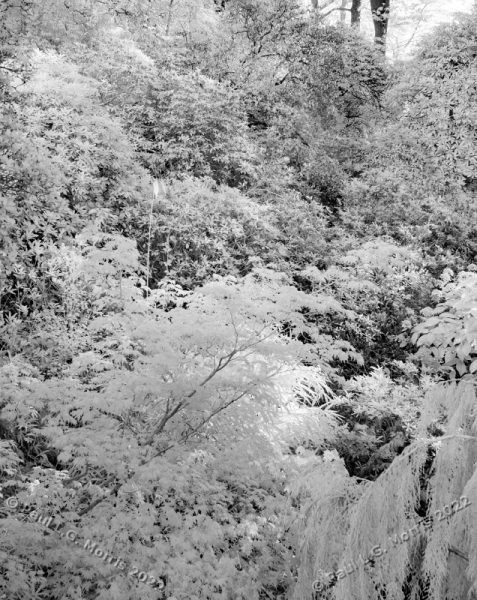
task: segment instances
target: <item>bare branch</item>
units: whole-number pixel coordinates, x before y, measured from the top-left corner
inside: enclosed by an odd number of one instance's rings
[[[449,549],[449,553],[453,553],[468,562],[469,562],[469,560],[468,555],[463,552],[457,548],[453,546],[449,546],[448,551]]]
[[[335,11],[344,11],[351,12],[351,8],[337,7],[335,7],[327,12],[322,14],[322,17],[325,18]]]

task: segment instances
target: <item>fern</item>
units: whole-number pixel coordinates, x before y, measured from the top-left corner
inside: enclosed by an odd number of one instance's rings
[[[329,522],[323,520],[328,504],[316,490],[314,496],[316,508],[306,515],[304,529],[310,527],[311,535],[303,545],[303,563],[311,566],[305,571],[301,572],[295,592],[296,599],[312,598],[313,577],[318,580],[329,597],[335,600],[396,598],[420,598],[423,590],[437,600],[460,597],[475,586],[477,575],[475,566],[475,467],[477,459],[475,401],[474,386],[464,383],[435,386],[427,393],[418,437],[374,483],[360,484],[355,488],[359,497],[345,499],[341,514],[347,516],[337,532],[330,531]],[[462,495],[469,499],[472,508],[446,515],[448,510]],[[429,521],[425,526],[415,527],[424,510]],[[434,431],[437,423],[441,429],[440,437],[430,437],[430,431]],[[396,537],[411,530],[404,543]],[[432,468],[429,474],[429,457],[434,455]],[[331,554],[340,542],[338,557]],[[469,567],[466,571],[466,561],[458,556],[469,557]],[[325,576],[324,572],[334,572],[334,577]],[[341,486],[341,474],[334,485]],[[333,523],[340,519],[334,514]]]

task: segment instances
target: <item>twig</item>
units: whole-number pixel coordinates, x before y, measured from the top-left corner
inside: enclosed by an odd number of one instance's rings
[[[469,562],[469,560],[468,555],[463,552],[457,548],[453,546],[449,546],[448,551],[449,549],[449,553],[453,553],[461,558],[466,561]]]

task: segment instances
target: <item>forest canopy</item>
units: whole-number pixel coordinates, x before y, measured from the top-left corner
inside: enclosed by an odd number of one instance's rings
[[[3,0],[0,13],[0,598],[11,600],[459,600],[477,598],[477,210],[477,13],[463,15],[423,36],[414,57],[393,62],[385,55],[387,30],[393,27],[393,1],[342,2],[347,19],[331,19],[331,3],[304,4],[289,0]],[[374,41],[360,31],[358,11],[370,11],[376,25]]]

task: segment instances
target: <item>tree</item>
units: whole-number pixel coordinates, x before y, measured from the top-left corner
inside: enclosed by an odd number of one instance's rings
[[[352,26],[354,26],[359,29],[360,25],[361,17],[361,1],[363,0],[352,0],[351,13],[351,22]]]
[[[371,15],[373,20],[375,36],[375,42],[381,50],[385,51],[385,44],[388,27],[389,16],[390,12],[390,0],[370,0]],[[351,17],[351,25],[359,29],[361,21],[361,10],[362,0],[351,0],[351,7],[348,8],[350,0],[343,0],[340,7],[334,7],[322,14],[325,17],[336,11],[340,11],[340,20],[344,22],[346,12],[349,12]]]
[[[372,2],[377,44],[367,43],[359,33],[360,1],[323,0],[308,12],[296,0],[50,0],[5,1],[0,10],[0,196],[0,287],[0,595],[12,600],[266,600],[403,600],[463,598],[477,582],[475,375],[477,364],[475,172],[475,18],[440,31],[405,68],[384,61],[390,1]],[[351,17],[352,27],[325,24],[326,13]]]
[[[111,562],[97,560],[107,548],[111,556],[128,555],[157,581],[166,568],[168,592],[220,600],[223,590],[233,583],[243,599],[258,597],[260,588],[288,587],[292,575],[280,555],[287,556],[285,523],[280,525],[280,512],[295,513],[284,492],[277,460],[288,470],[285,454],[289,443],[297,443],[301,437],[331,438],[336,425],[332,412],[317,409],[299,412],[296,395],[306,398],[311,407],[330,394],[310,347],[299,342],[298,336],[312,330],[300,310],[321,310],[321,301],[296,290],[284,276],[262,268],[240,282],[231,277],[219,278],[190,294],[173,285],[162,285],[145,299],[140,286],[144,284],[134,242],[89,226],[76,237],[74,245],[59,249],[49,266],[62,297],[63,315],[56,323],[56,340],[69,333],[83,345],[74,349],[67,376],[51,377],[45,381],[32,369],[24,380],[21,360],[0,367],[1,389],[0,493],[7,498],[14,494],[21,501],[20,512],[4,515],[0,545],[0,590],[13,599],[33,597],[39,587],[45,597],[78,598],[79,588],[90,598],[100,593],[104,598],[156,598],[158,592],[113,568]],[[60,532],[71,527],[82,542],[80,548],[26,516],[34,509],[42,516],[53,515]],[[39,463],[30,481],[19,474],[25,435],[29,440],[29,459]],[[257,466],[261,483],[250,472],[250,459]],[[86,475],[83,485],[74,485],[78,471]],[[246,565],[257,552],[263,560]],[[65,597],[65,577],[73,582]],[[229,454],[232,438],[238,450]],[[84,552],[97,545],[100,553]],[[42,408],[48,397],[48,417]],[[236,452],[244,457],[239,467]],[[260,570],[268,564],[266,577]],[[63,558],[53,558],[58,550]]]
[[[371,11],[373,20],[375,35],[375,42],[379,48],[385,51],[386,38],[388,27],[390,12],[390,0],[370,0],[371,6]]]

